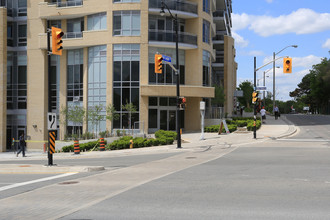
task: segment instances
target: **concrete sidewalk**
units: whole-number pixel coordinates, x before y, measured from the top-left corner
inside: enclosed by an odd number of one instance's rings
[[[288,121],[284,115],[276,121],[273,116],[268,116],[265,122],[257,132],[257,138],[253,139],[253,132],[246,132],[242,133],[236,132],[230,134],[204,133],[204,140],[200,139],[202,133],[182,133],[182,149],[177,149],[177,144],[152,147],[99,152],[100,151],[86,152],[82,152],[78,155],[71,153],[57,153],[53,155],[54,163],[55,165],[57,159],[97,158],[100,157],[113,157],[135,155],[155,154],[175,152],[186,152],[201,151],[210,146],[222,146],[226,147],[243,145],[262,142],[271,139],[275,139],[285,137],[294,134],[298,129]],[[61,166],[53,166],[35,165],[29,164],[29,160],[44,160],[48,162],[47,153],[39,152],[32,152],[26,151],[26,157],[22,158],[22,155],[16,158],[16,154],[12,152],[6,152],[0,153],[0,161],[9,161],[12,163],[16,160],[16,164],[0,164],[0,173],[13,173],[17,172],[24,173],[43,172],[54,173],[77,172],[86,172],[103,170],[104,167],[69,166],[65,167]],[[24,161],[25,166],[21,165]]]

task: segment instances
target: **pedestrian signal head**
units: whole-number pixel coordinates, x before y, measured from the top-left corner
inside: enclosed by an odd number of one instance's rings
[[[163,62],[162,64],[163,59],[161,54],[155,54],[155,73],[160,73],[161,75],[163,68]]]
[[[62,55],[62,51],[63,49],[62,42],[63,44],[62,38],[64,34],[64,33],[60,28],[52,27],[52,54],[58,55]]]
[[[292,73],[292,58],[284,58],[283,61],[283,73]]]

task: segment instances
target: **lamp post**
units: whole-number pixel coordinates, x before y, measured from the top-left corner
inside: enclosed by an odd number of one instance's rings
[[[265,74],[274,68],[271,68],[263,72],[263,86],[265,86]],[[263,92],[263,96],[264,102],[263,100],[264,103],[263,103],[265,107],[265,92],[264,90]],[[276,68],[281,68],[278,66],[276,66]],[[267,77],[269,77],[268,75]]]
[[[180,121],[181,123],[180,116],[179,102],[180,92],[180,79],[179,62],[178,43],[178,22],[177,13],[174,17],[172,14],[169,8],[164,2],[163,0],[161,2],[161,8],[160,15],[164,17],[165,13],[164,9],[166,8],[168,11],[171,17],[174,21],[175,30],[176,40],[176,70],[177,68],[176,75],[176,90],[177,94],[176,101],[177,105],[176,114],[176,122],[177,142],[177,148],[181,148],[181,142]]]
[[[276,55],[277,55],[284,50],[289,47],[297,48],[299,46],[295,45],[290,45],[283,48],[283,49],[278,52],[277,53],[273,52],[273,110],[274,112],[275,104],[275,62],[276,58],[275,60]]]

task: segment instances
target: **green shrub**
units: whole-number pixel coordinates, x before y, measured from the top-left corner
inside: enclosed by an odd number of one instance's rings
[[[249,121],[246,120],[236,120],[235,122],[238,128],[239,127],[243,127],[247,126],[247,122]]]
[[[169,131],[159,130],[155,132],[155,136],[156,138],[167,137],[173,137],[171,138],[176,139],[177,135],[177,133],[173,131]]]
[[[248,124],[247,126],[247,130],[250,131],[252,131],[254,126],[252,125],[254,125],[254,121],[251,120]],[[258,120],[256,122],[256,129],[259,129],[261,126],[261,122],[262,121]]]
[[[73,145],[68,145],[70,146],[66,146],[62,147],[62,151],[65,152],[73,152],[74,150],[74,149]]]

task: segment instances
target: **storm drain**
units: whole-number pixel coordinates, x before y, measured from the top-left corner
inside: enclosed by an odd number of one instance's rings
[[[59,183],[61,185],[67,185],[80,183],[77,181],[68,181]]]

